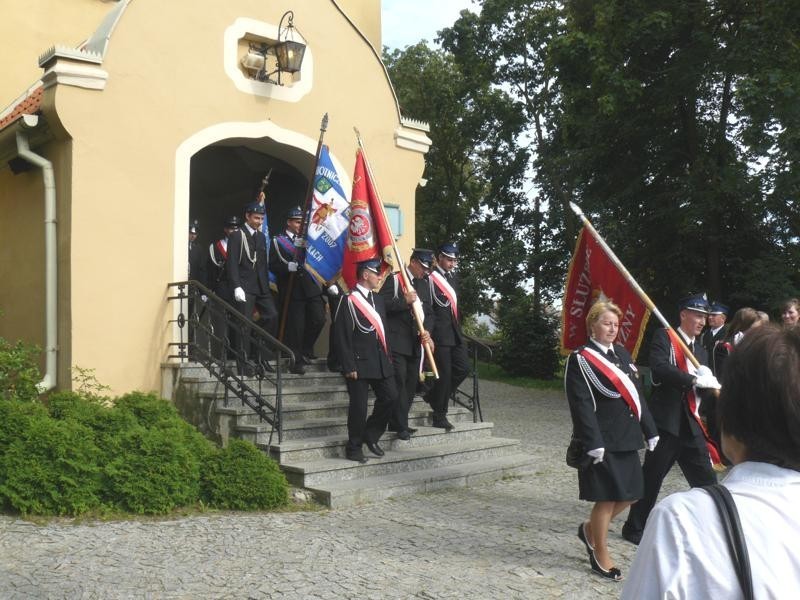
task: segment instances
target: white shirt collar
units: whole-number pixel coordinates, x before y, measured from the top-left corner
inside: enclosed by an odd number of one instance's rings
[[[716,328],[712,328],[711,330],[713,335],[716,336],[716,334],[725,326],[723,325],[721,326]]]
[[[356,289],[366,298],[368,298],[370,293],[370,290],[366,288],[359,283],[359,284],[356,285]]]
[[[602,344],[598,341],[593,338],[590,338],[590,341],[596,346],[603,351],[605,355],[609,350],[614,351],[613,344],[606,346]]]
[[[695,337],[690,337],[679,327],[678,326],[677,331],[681,336],[684,340],[687,345],[694,343]]]
[[[251,227],[248,223],[245,223],[245,226],[251,235],[254,235],[256,231],[256,230]]]

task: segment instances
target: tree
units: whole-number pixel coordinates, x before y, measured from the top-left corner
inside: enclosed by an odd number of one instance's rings
[[[532,221],[530,209],[519,191],[528,157],[517,145],[517,136],[524,127],[523,116],[503,91],[494,89],[472,74],[463,72],[448,52],[421,43],[383,55],[404,114],[432,123],[430,135],[433,143],[426,157],[425,186],[417,192],[416,244],[434,247],[447,240],[458,241],[461,250],[462,280],[460,303],[466,313],[489,309],[492,293],[502,294],[515,289],[528,275],[524,267],[526,235]]]

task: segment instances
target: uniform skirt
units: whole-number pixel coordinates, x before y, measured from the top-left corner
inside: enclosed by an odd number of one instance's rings
[[[580,499],[594,502],[607,501],[636,501],[644,496],[644,482],[638,450],[624,452],[606,452],[602,461],[578,472]]]

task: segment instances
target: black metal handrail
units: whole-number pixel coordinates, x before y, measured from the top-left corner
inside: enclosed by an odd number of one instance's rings
[[[493,355],[491,347],[472,336],[462,333],[462,337],[466,340],[468,346],[468,350],[471,349],[472,361],[472,395],[458,388],[452,391],[452,399],[453,403],[461,406],[471,411],[473,415],[473,422],[483,422],[482,412],[480,403],[478,369],[478,356],[482,349],[488,356],[490,361]]]
[[[177,289],[176,294],[167,296],[167,301],[179,301],[179,314],[168,322],[178,324],[180,334],[179,341],[170,342],[168,346],[178,351],[169,353],[168,359],[199,362],[223,387],[226,407],[230,394],[255,411],[259,418],[272,426],[269,443],[277,429],[279,444],[283,439],[282,406],[282,377],[285,366],[293,367],[296,359],[291,350],[204,285],[193,280],[167,284],[169,289]],[[268,362],[274,356],[275,368]]]

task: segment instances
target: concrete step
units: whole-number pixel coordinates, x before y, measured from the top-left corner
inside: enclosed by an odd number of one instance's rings
[[[321,386],[317,388],[294,388],[282,393],[282,406],[290,411],[294,407],[323,405],[326,401],[333,406],[337,406],[347,402],[348,396],[346,389],[335,385]],[[218,390],[211,392],[201,392],[199,396],[216,402],[216,409],[226,411],[231,407],[241,406],[242,402],[231,393],[229,393],[227,407],[224,401],[224,388],[220,385]],[[260,393],[262,397],[271,402],[275,401],[276,395],[275,390],[262,387],[260,391],[256,386],[254,390]],[[242,409],[238,414],[244,416],[247,411]]]
[[[489,437],[424,447],[395,448],[382,457],[374,457],[365,449],[365,453],[369,458],[369,462],[362,464],[342,458],[326,458],[313,461],[281,464],[281,467],[290,483],[299,487],[314,488],[325,482],[363,479],[397,473],[441,468],[461,463],[479,461],[518,452],[519,440]]]
[[[492,436],[493,423],[482,423],[460,422],[456,429],[448,433],[442,429],[425,426],[419,427],[417,432],[407,441],[398,439],[396,433],[388,432],[383,435],[379,444],[387,451],[396,449],[428,447],[440,444],[454,443]],[[260,447],[269,453],[271,457],[281,464],[315,461],[324,458],[342,458],[345,454],[346,435],[333,435],[299,439],[285,440],[283,443]]]
[[[329,481],[310,488],[320,502],[332,508],[341,508],[384,500],[389,498],[433,491],[442,489],[474,486],[529,472],[535,467],[533,456],[519,453],[509,455],[447,466],[392,474],[355,480]]]
[[[346,413],[342,416],[320,417],[314,419],[294,420],[285,420],[283,428],[283,439],[288,440],[327,436],[347,437]],[[250,423],[242,423],[238,418],[234,429],[239,436],[258,445],[268,443],[271,426],[263,421]],[[416,411],[412,409],[409,415],[409,423],[412,427],[431,426],[431,410],[422,410]],[[447,417],[452,423],[473,422],[472,413],[463,408],[451,409]],[[273,435],[273,444],[277,440]]]

